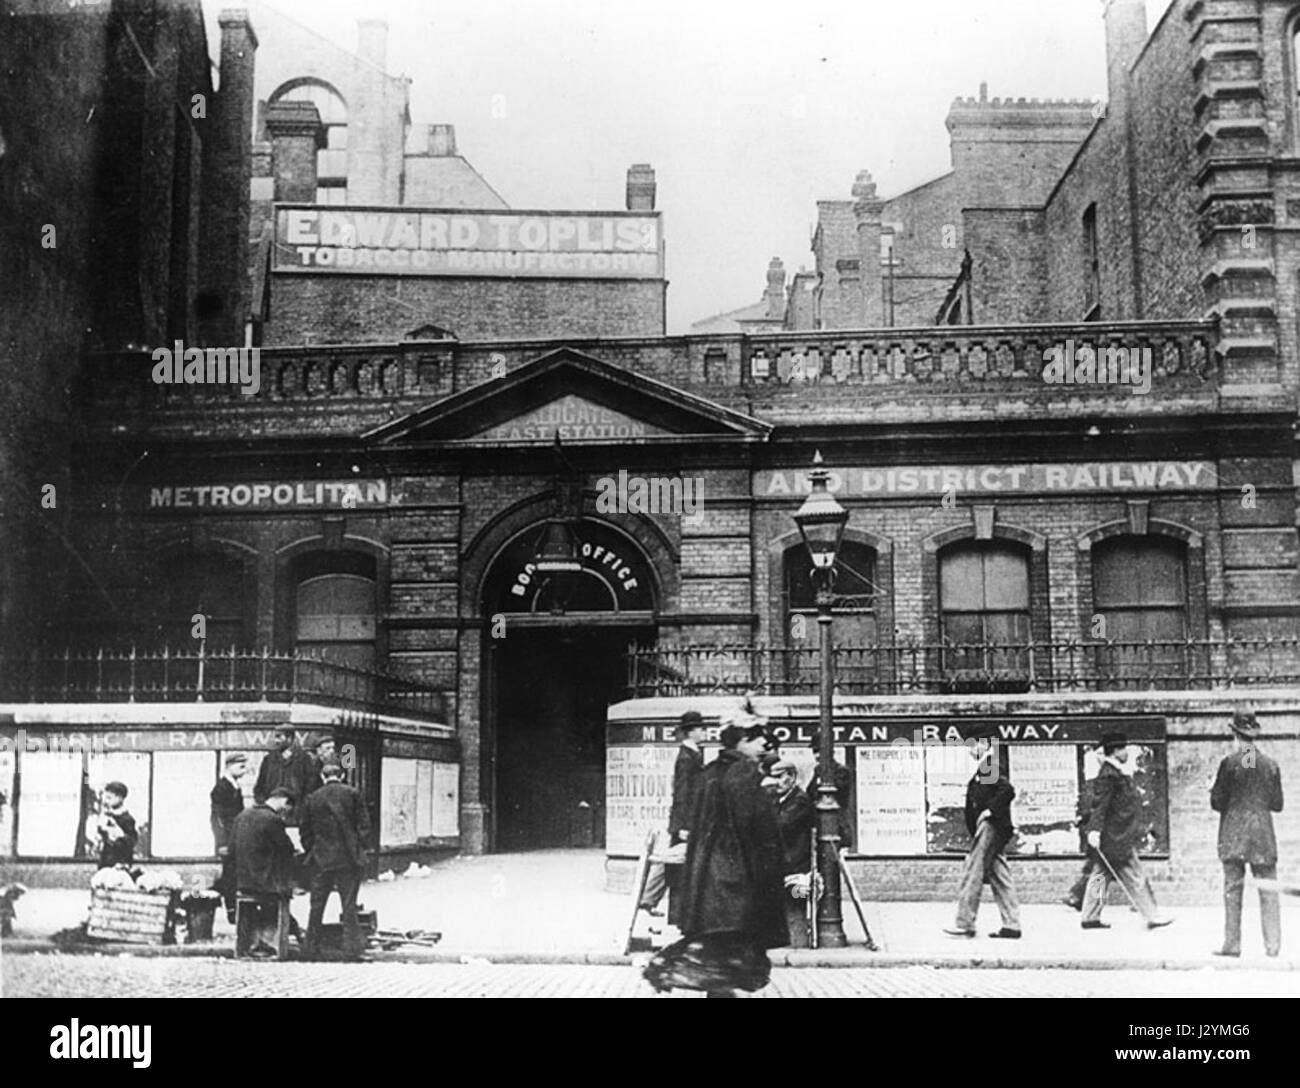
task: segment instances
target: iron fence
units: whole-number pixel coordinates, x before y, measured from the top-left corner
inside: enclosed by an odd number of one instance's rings
[[[1031,692],[1051,693],[1168,690],[1207,690],[1300,683],[1300,637],[1127,642],[1110,640],[1015,643],[898,643],[887,645],[839,646],[834,649],[835,690],[844,695],[902,695],[928,693]],[[815,648],[740,645],[632,646],[627,653],[629,697],[742,693],[749,691],[773,695],[816,695],[819,689],[819,653]]]
[[[28,655],[0,657],[0,700],[11,702],[201,702],[210,701],[314,703],[362,713],[395,715],[442,723],[447,721],[446,694],[420,681],[297,653],[276,653],[269,649],[208,651],[202,643],[197,650],[118,650],[103,648],[86,651],[35,651]]]

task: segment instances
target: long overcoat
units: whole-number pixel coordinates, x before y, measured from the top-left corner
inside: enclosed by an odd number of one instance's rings
[[[716,761],[704,769],[691,825],[681,895],[681,928],[685,937],[692,939],[713,934],[742,934],[766,948],[785,946],[788,940],[782,895],[785,866],[773,799],[762,787],[760,767],[732,750],[723,750]]]
[[[1222,861],[1244,861],[1254,865],[1271,866],[1277,863],[1277,849],[1272,813],[1283,810],[1283,796],[1280,770],[1276,761],[1255,749],[1248,761],[1244,752],[1233,752],[1221,761],[1211,793],[1211,807],[1221,814],[1218,839],[1218,854]]]
[[[689,822],[693,813],[699,783],[704,767],[703,753],[683,744],[679,749],[674,766],[672,796],[668,828],[672,843],[678,843],[681,830],[689,830]]]
[[[1104,762],[1092,785],[1090,810],[1087,831],[1101,831],[1101,848],[1107,858],[1121,857],[1138,850],[1146,838],[1148,827],[1141,796],[1131,777],[1125,774],[1109,763]]]
[[[302,845],[317,869],[322,872],[361,868],[364,862],[365,841],[369,831],[368,815],[365,803],[359,791],[339,781],[330,781],[309,795],[303,807],[300,823]]]
[[[242,811],[234,820],[232,850],[235,862],[236,886],[239,891],[268,895],[290,895],[293,888],[293,873],[294,847],[285,830],[284,821],[270,808],[260,803]]]

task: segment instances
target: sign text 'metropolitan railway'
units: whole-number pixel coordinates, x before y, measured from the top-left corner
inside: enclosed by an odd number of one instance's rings
[[[149,510],[208,509],[296,509],[300,510],[370,508],[387,506],[388,500],[388,482],[384,480],[345,480],[341,481],[293,481],[149,487],[148,506]]]

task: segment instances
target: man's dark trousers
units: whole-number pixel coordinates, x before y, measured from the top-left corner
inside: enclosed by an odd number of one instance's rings
[[[362,875],[361,868],[340,868],[323,871],[314,870],[310,881],[310,902],[306,949],[308,956],[320,953],[320,938],[326,904],[331,892],[337,891],[340,899],[343,928],[343,950],[345,955],[351,957],[360,955],[364,949],[357,912],[357,901]]]
[[[1246,861],[1237,859],[1222,860],[1224,876],[1225,929],[1224,950],[1232,954],[1239,954],[1241,947],[1241,928]],[[1261,921],[1266,951],[1269,956],[1278,956],[1281,944],[1280,902],[1278,893],[1261,889],[1259,895]],[[1257,880],[1276,880],[1277,864],[1270,865],[1250,864],[1252,875]]]

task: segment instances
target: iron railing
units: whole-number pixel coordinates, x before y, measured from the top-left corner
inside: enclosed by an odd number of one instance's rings
[[[101,648],[88,651],[37,651],[25,656],[0,657],[0,702],[199,702],[212,701],[312,703],[372,714],[390,714],[441,723],[448,722],[446,693],[412,679],[296,653],[236,649],[208,651],[202,643],[197,650],[118,650]]]
[[[889,695],[996,692],[1089,692],[1167,690],[1205,690],[1300,683],[1300,638],[1226,639],[1217,640],[1137,641],[1067,641],[1044,643],[902,643],[834,648],[836,692],[847,695]],[[627,653],[629,697],[754,693],[775,695],[816,695],[819,688],[819,652],[814,648],[742,645],[632,646]]]

